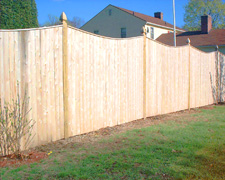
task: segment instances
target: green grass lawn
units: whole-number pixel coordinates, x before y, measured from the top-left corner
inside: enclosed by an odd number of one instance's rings
[[[182,116],[174,121],[170,121],[157,125],[129,131],[125,133],[115,135],[109,138],[105,138],[100,141],[90,145],[80,146],[74,144],[74,148],[65,148],[51,154],[49,158],[37,163],[22,166],[18,168],[0,168],[0,174],[2,179],[225,179],[225,106],[216,106],[211,110],[201,110],[201,113],[197,112],[186,116]]]

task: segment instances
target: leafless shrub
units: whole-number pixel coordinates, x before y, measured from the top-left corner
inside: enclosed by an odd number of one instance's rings
[[[215,63],[216,71],[216,81],[214,86],[212,74],[210,72],[210,78],[211,82],[212,92],[214,100],[215,103],[224,102],[225,98],[225,56],[220,53],[216,53],[216,59]]]
[[[219,68],[220,66],[219,71],[219,83],[218,87],[219,93],[219,102],[221,102],[225,101],[225,56],[221,54],[219,56]]]
[[[32,109],[28,109],[29,102],[29,98],[27,98],[26,93],[25,94],[22,100],[21,99],[20,95],[18,93],[16,100],[12,100],[12,102],[11,103],[5,102],[3,104],[0,98],[0,151],[0,155],[4,156],[9,154],[14,153],[17,155],[19,154],[21,150],[21,146],[22,138],[24,137],[25,144],[25,148],[28,146],[31,141],[33,137],[31,134],[35,121],[32,119],[28,119],[28,115],[31,110]]]
[[[210,71],[210,78],[211,84],[212,92],[214,103],[218,104],[216,103],[218,103],[217,98],[217,91],[215,86],[214,86],[212,74]]]

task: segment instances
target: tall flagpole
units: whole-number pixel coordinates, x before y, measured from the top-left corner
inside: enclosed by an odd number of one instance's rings
[[[175,13],[175,0],[173,0],[173,10],[174,24],[174,45],[176,48],[176,26]]]

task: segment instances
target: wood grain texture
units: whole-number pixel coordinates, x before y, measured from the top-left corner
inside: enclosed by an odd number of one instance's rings
[[[175,48],[164,45],[151,40],[147,39],[147,106],[147,117],[151,116],[169,113],[178,111],[190,108],[193,108],[208,105],[214,103],[212,89],[215,85],[215,62],[216,58],[215,53],[205,53],[194,48],[190,46],[179,47]],[[210,77],[211,73],[213,80],[211,84]]]
[[[215,95],[213,90],[216,89],[216,61],[218,56],[216,52],[210,53],[205,53],[193,47],[186,46],[177,48],[166,46],[155,41],[141,37],[117,39],[103,37],[70,27],[66,27],[67,34],[63,33],[63,25],[46,28],[7,31],[0,29],[0,98],[4,101],[10,102],[19,93],[22,97],[26,92],[30,100],[29,106],[33,110],[28,116],[36,121],[33,132],[34,138],[29,147],[32,147],[60,139],[93,131],[109,126],[113,126],[139,119],[152,116],[174,112],[186,109],[199,107],[215,103]],[[224,63],[225,55],[219,54],[220,67]],[[224,76],[225,70],[220,70],[220,77]],[[67,65],[63,60],[67,54]],[[68,96],[65,100],[65,91]],[[65,49],[65,42],[68,50]],[[65,116],[65,109],[68,114]],[[68,133],[65,135],[65,128]],[[64,122],[67,117],[67,123]],[[25,137],[22,142],[25,143]]]
[[[143,117],[145,120],[147,116],[146,115],[146,101],[147,103],[146,95],[147,97],[146,92],[146,77],[147,79],[146,71],[147,67],[146,69],[146,58],[147,60],[146,53],[147,49],[146,48],[147,39],[146,34],[146,30],[144,26],[143,29],[144,34],[143,32],[144,36],[143,34],[144,37],[143,38],[144,43],[143,41]]]
[[[62,99],[63,95],[62,76],[62,26],[54,26],[56,27],[46,28],[12,31],[0,31],[0,46],[1,44],[0,53],[0,98],[4,101],[12,103],[12,99],[15,99],[18,93],[22,98],[26,93],[29,100],[28,108],[32,108],[32,110],[29,114],[28,118],[33,119],[36,121],[33,131],[34,138],[29,147],[32,147],[61,139],[65,136],[59,131],[64,131],[63,107],[63,103]],[[25,141],[27,137],[23,137],[22,144],[23,148],[25,148]],[[19,86],[16,86],[18,82]]]
[[[69,73],[70,80],[69,93],[71,107],[69,108],[70,124],[70,136],[88,132],[109,126],[113,126],[119,124],[142,118],[143,116],[143,89],[142,85],[143,81],[140,76],[143,74],[143,38],[141,37],[128,39],[115,39],[98,37],[75,29],[69,28],[68,31],[68,41],[69,47],[68,51],[70,64]]]
[[[62,48],[63,62],[63,94],[64,118],[64,138],[69,138],[69,83],[68,70],[69,66],[68,57],[68,31],[67,18],[64,12],[63,12],[61,16],[61,20],[63,25],[62,44]]]

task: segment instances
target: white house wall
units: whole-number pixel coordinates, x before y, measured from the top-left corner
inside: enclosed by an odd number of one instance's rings
[[[94,31],[99,31],[99,35],[107,36],[109,37],[120,38],[121,36],[121,28],[126,28],[127,36],[128,37],[133,37],[142,35],[141,30],[142,32],[142,28],[146,23],[145,21],[134,16],[117,8],[110,5],[109,5],[92,19],[88,22],[82,27],[80,28],[86,31],[94,33]],[[111,16],[109,16],[109,12],[110,8],[112,11]]]
[[[154,28],[154,40],[158,38],[160,35],[171,32],[172,34],[173,32],[174,31],[167,29],[161,28],[151,25],[146,25],[145,27],[147,31],[147,28],[149,28],[149,32],[147,32],[147,37],[150,38],[151,38],[151,27]]]

